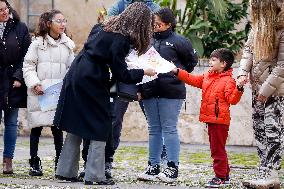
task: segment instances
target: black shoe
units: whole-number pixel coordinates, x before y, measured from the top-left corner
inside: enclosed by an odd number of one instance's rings
[[[42,169],[41,162],[40,158],[36,156],[37,157],[31,157],[31,159],[29,159],[30,168],[29,173],[30,176],[42,176],[43,174]]]
[[[85,170],[81,172],[80,172],[78,177],[83,179],[85,175]]]
[[[178,166],[176,166],[174,162],[168,162],[167,164],[167,168],[157,176],[157,178],[164,182],[169,183],[175,182],[177,180],[178,174]]]
[[[144,171],[146,172],[144,172],[138,176],[138,180],[145,181],[157,181],[157,177],[156,179],[157,176],[160,172],[160,165],[157,164],[157,165],[152,166],[150,162],[148,162],[148,166],[146,170]]]
[[[112,167],[112,163],[110,162],[106,162],[105,165],[105,175],[107,179],[113,178],[112,177],[111,173]]]
[[[56,156],[54,161],[55,165],[55,172],[56,172],[59,158],[60,157]]]
[[[60,175],[55,175],[55,178],[59,180],[62,180],[72,182],[82,182],[83,180],[79,178],[75,177],[71,177],[71,178],[64,177]]]
[[[87,181],[84,182],[85,185],[113,185],[116,183],[114,181],[110,179],[108,179],[101,181],[97,182]]]

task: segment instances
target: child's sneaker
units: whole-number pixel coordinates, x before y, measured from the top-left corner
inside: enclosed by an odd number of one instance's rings
[[[176,166],[174,162],[168,162],[167,164],[167,168],[162,172],[158,175],[158,177],[161,181],[169,183],[175,182],[177,180],[178,174],[178,166]]]
[[[157,181],[157,176],[160,172],[160,165],[157,164],[157,165],[152,166],[150,162],[148,162],[148,166],[144,173],[143,173],[139,175],[138,176],[138,180],[145,181]]]
[[[225,179],[217,178],[219,177],[215,177],[204,186],[207,188],[217,188],[221,187],[225,185]]]
[[[230,179],[229,175],[228,177],[227,175],[225,182],[223,183],[226,185],[230,185],[231,184]]]

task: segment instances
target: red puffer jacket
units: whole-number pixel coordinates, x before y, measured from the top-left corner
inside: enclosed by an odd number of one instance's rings
[[[235,81],[232,77],[232,69],[221,73],[213,72],[208,72],[202,75],[193,75],[183,70],[179,69],[178,75],[177,77],[181,80],[188,84],[198,88],[202,88],[202,96],[199,121],[207,123],[216,123],[221,124],[230,125],[230,104],[234,105],[239,102],[243,92],[238,90]]]

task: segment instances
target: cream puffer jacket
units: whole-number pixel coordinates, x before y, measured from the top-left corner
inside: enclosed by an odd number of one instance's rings
[[[44,40],[42,37],[36,37],[33,42],[32,42],[24,59],[23,68],[23,74],[26,84],[28,88],[28,97],[27,101],[28,117],[27,115],[28,123],[28,127],[31,128],[42,126],[52,126],[55,110],[43,112],[40,108],[38,98],[38,96],[33,93],[31,89],[33,89],[36,85],[40,84],[44,90],[50,86],[62,81],[64,77],[74,58],[73,50],[75,46],[74,42],[68,37],[63,33],[58,41],[56,41],[51,37],[48,34]]]
[[[252,30],[250,33],[247,41],[245,45],[242,58],[240,62],[239,76],[243,75],[245,76],[249,75],[251,82],[253,91],[254,91],[266,97],[275,96],[284,96],[284,29],[282,29],[277,31],[276,38],[276,42],[277,44],[273,54],[271,55],[272,59],[271,61],[255,61],[253,54],[253,37],[254,33]]]

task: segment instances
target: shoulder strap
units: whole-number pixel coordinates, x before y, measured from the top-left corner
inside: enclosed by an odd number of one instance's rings
[[[123,12],[125,8],[125,5],[124,0],[120,0],[118,4],[119,14]]]

